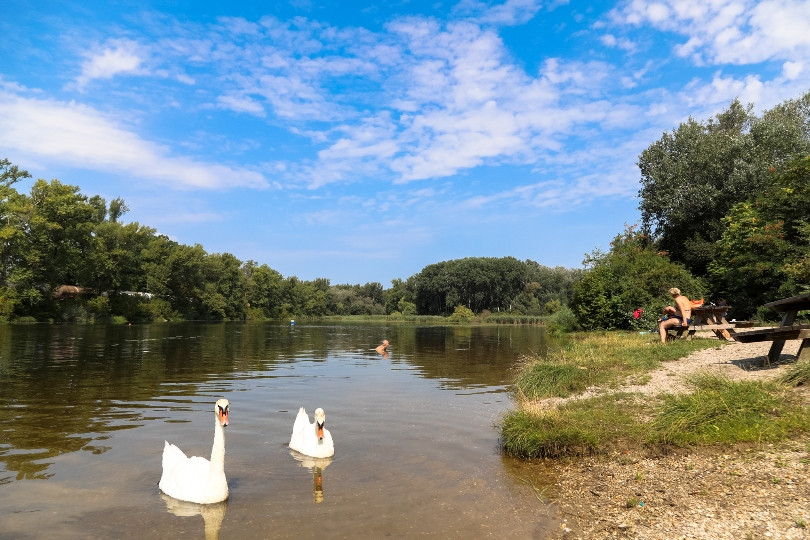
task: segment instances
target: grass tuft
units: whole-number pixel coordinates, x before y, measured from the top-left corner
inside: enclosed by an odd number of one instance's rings
[[[694,393],[666,397],[659,414],[650,427],[649,442],[679,445],[777,441],[792,432],[807,430],[810,426],[807,412],[801,406],[790,404],[785,393],[777,385],[758,382],[736,382],[719,376],[700,374],[688,380],[694,388]]]
[[[613,333],[577,335],[567,346],[549,354],[547,358],[525,362],[515,384],[518,408],[504,416],[501,422],[501,446],[506,453],[529,458],[579,456],[644,445],[655,447],[747,443],[776,442],[796,433],[810,431],[810,409],[802,407],[789,388],[783,384],[733,381],[716,375],[698,374],[688,380],[694,391],[690,394],[659,396],[655,399],[639,399],[633,394],[607,394],[594,398],[573,400],[556,408],[539,407],[538,400],[548,397],[564,397],[583,392],[588,386],[614,387],[623,381],[643,378],[663,362],[683,357],[695,350],[719,345],[713,340],[681,340],[661,346],[637,334]]]
[[[778,382],[793,387],[804,385],[810,383],[810,361],[803,361],[793,365],[786,373],[779,377]]]
[[[551,409],[535,412],[522,409],[508,413],[503,419],[501,425],[501,443],[504,450],[508,454],[532,458],[578,456],[602,452],[613,445],[623,437],[628,436],[641,440],[640,424],[635,420],[634,410],[637,406],[625,395],[617,394],[573,402],[559,409]]]
[[[674,360],[684,357],[694,351],[718,346],[717,341],[701,339],[682,340],[662,345],[655,339],[627,333],[606,332],[573,334],[564,346],[555,350],[550,350],[546,358],[534,358],[524,365],[516,380],[515,393],[522,398],[531,400],[549,397],[566,397],[581,392],[591,385],[614,386],[629,376],[643,375],[660,366],[661,362]]]

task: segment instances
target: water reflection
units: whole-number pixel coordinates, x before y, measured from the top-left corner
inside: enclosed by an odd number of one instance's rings
[[[201,514],[204,521],[204,531],[206,540],[218,540],[220,531],[227,508],[227,501],[211,504],[200,504],[183,501],[173,498],[161,492],[160,494],[161,499],[165,502],[167,510],[174,515],[180,517],[193,517]]]
[[[313,499],[315,503],[320,503],[324,500],[323,477],[323,470],[332,462],[333,458],[314,458],[300,453],[294,450],[290,450],[290,454],[294,457],[300,467],[305,468],[312,472]]]
[[[141,427],[149,420],[168,416],[164,408],[173,410],[196,402],[204,393],[221,393],[228,388],[206,388],[205,382],[226,376],[234,379],[272,376],[273,371],[298,359],[320,362],[330,357],[381,357],[368,347],[386,337],[397,353],[389,360],[423,378],[438,379],[443,388],[462,390],[502,388],[510,382],[509,362],[517,355],[505,356],[518,342],[520,351],[543,351],[547,346],[544,332],[524,327],[450,327],[321,325],[288,327],[263,324],[166,324],[135,326],[55,325],[0,326],[0,372],[9,413],[0,422],[5,442],[0,448],[0,460],[16,479],[48,479],[49,457],[80,451],[103,453],[110,447],[95,443],[114,431]],[[168,401],[155,403],[155,395],[164,395]]]
[[[437,536],[476,537],[482,530],[504,532],[502,538],[526,538],[544,527],[542,518],[514,519],[519,514],[537,516],[534,492],[524,480],[529,471],[513,474],[500,458],[494,424],[508,404],[507,390],[519,355],[546,350],[542,329],[525,327],[427,327],[400,325],[171,324],[119,327],[58,325],[0,326],[0,379],[6,406],[0,425],[0,507],[5,509],[1,537],[43,537],[47,531],[60,531],[59,537],[200,537],[199,519],[177,519],[177,515],[202,515],[208,537],[217,537],[225,511],[171,501],[162,502],[154,496],[164,440],[190,441],[189,454],[206,455],[211,441],[199,435],[209,430],[211,400],[226,395],[239,405],[240,423],[230,428],[227,471],[232,496],[226,529],[232,537],[266,537],[269,529],[281,537],[320,538],[319,520],[304,519],[302,507],[326,516],[346,536]],[[325,498],[326,469],[332,462],[286,456],[291,409],[314,396],[330,414],[330,422],[341,434],[341,456],[328,473],[330,499]],[[374,348],[384,339],[391,341],[391,357],[383,358]]]

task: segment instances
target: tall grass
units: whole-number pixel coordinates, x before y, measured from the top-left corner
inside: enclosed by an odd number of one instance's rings
[[[530,325],[535,325],[544,324],[544,318],[540,316],[503,313],[493,313],[483,317],[475,318],[476,321],[491,324],[500,324],[519,325],[523,324]]]
[[[802,432],[810,432],[810,409],[803,407],[786,384],[732,381],[722,377],[700,374],[688,379],[693,393],[642,398],[631,394],[608,394],[596,398],[573,400],[557,408],[542,408],[536,400],[547,397],[563,397],[578,394],[590,385],[613,386],[623,380],[641,378],[664,361],[675,361],[694,350],[722,345],[714,340],[674,341],[661,346],[637,335],[616,333],[575,335],[572,342],[549,355],[546,359],[533,359],[522,366],[515,385],[518,409],[504,415],[500,425],[502,448],[506,453],[526,457],[556,457],[608,452],[612,448],[645,445],[654,447],[771,442]],[[810,362],[798,364],[784,379],[803,382],[810,378]]]
[[[783,438],[791,432],[808,430],[810,417],[800,405],[792,404],[784,388],[772,383],[731,381],[723,377],[701,374],[688,379],[695,392],[676,396],[667,396],[656,419],[652,422],[649,438],[650,442],[681,445],[775,441]]]
[[[789,370],[778,379],[780,383],[794,387],[810,383],[810,361],[801,361],[792,366]]]
[[[558,409],[535,411],[523,409],[506,414],[501,425],[501,446],[507,454],[530,458],[576,456],[602,452],[614,447],[617,441],[628,438],[641,439],[641,426],[632,412],[639,406],[620,394],[573,402]]]
[[[566,397],[579,392],[591,385],[610,386],[617,384],[629,376],[640,376],[660,366],[661,362],[681,358],[696,350],[720,346],[718,341],[704,339],[680,340],[662,345],[648,336],[614,332],[573,334],[563,347],[549,352],[546,358],[534,358],[529,360],[519,372],[514,389],[518,397],[532,400],[547,397]]]

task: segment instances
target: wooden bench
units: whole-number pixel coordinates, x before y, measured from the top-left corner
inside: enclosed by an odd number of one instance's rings
[[[731,308],[731,306],[726,306],[704,305],[705,306],[693,307],[691,311],[692,324],[686,327],[680,326],[672,327],[667,330],[673,331],[679,339],[687,332],[686,339],[691,340],[697,331],[713,331],[718,338],[729,341],[733,341],[732,335],[739,324],[730,322],[725,319],[726,314]]]
[[[783,345],[786,340],[792,340],[801,339],[802,343],[797,354],[797,360],[810,360],[810,325],[799,325],[783,326],[751,330],[743,332],[739,332],[734,335],[734,340],[744,343],[752,343],[757,342],[772,341]],[[782,350],[782,346],[775,348],[772,346],[767,358],[768,363],[777,361]]]
[[[790,326],[755,329],[735,334],[736,340],[744,343],[780,340],[788,340],[803,339],[810,336],[810,325],[794,325]]]
[[[763,306],[772,309],[782,314],[782,318],[779,328],[765,329],[736,334],[735,339],[742,335],[749,334],[751,340],[766,341],[773,341],[767,357],[768,363],[778,360],[786,340],[793,339],[802,339],[802,343],[796,357],[810,356],[806,353],[810,348],[810,336],[803,335],[803,330],[810,327],[810,325],[797,325],[793,324],[800,311],[810,310],[810,292],[768,303]],[[760,334],[765,335],[761,339],[754,337]],[[799,333],[795,332],[795,328],[799,328]],[[743,340],[749,338],[743,337]]]
[[[676,336],[680,338],[686,332],[688,332],[687,339],[691,339],[696,331],[716,331],[733,329],[737,326],[731,322],[726,324],[699,324],[697,325],[693,324],[686,327],[674,327],[669,329],[670,331],[675,332]]]

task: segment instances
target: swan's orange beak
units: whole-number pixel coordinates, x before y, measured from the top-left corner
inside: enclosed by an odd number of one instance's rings
[[[219,410],[220,423],[222,427],[224,427],[228,425],[229,421],[229,413],[228,408],[222,409],[221,407]]]
[[[318,436],[319,441],[323,440],[324,434],[324,427],[322,424],[318,424],[317,434]]]

